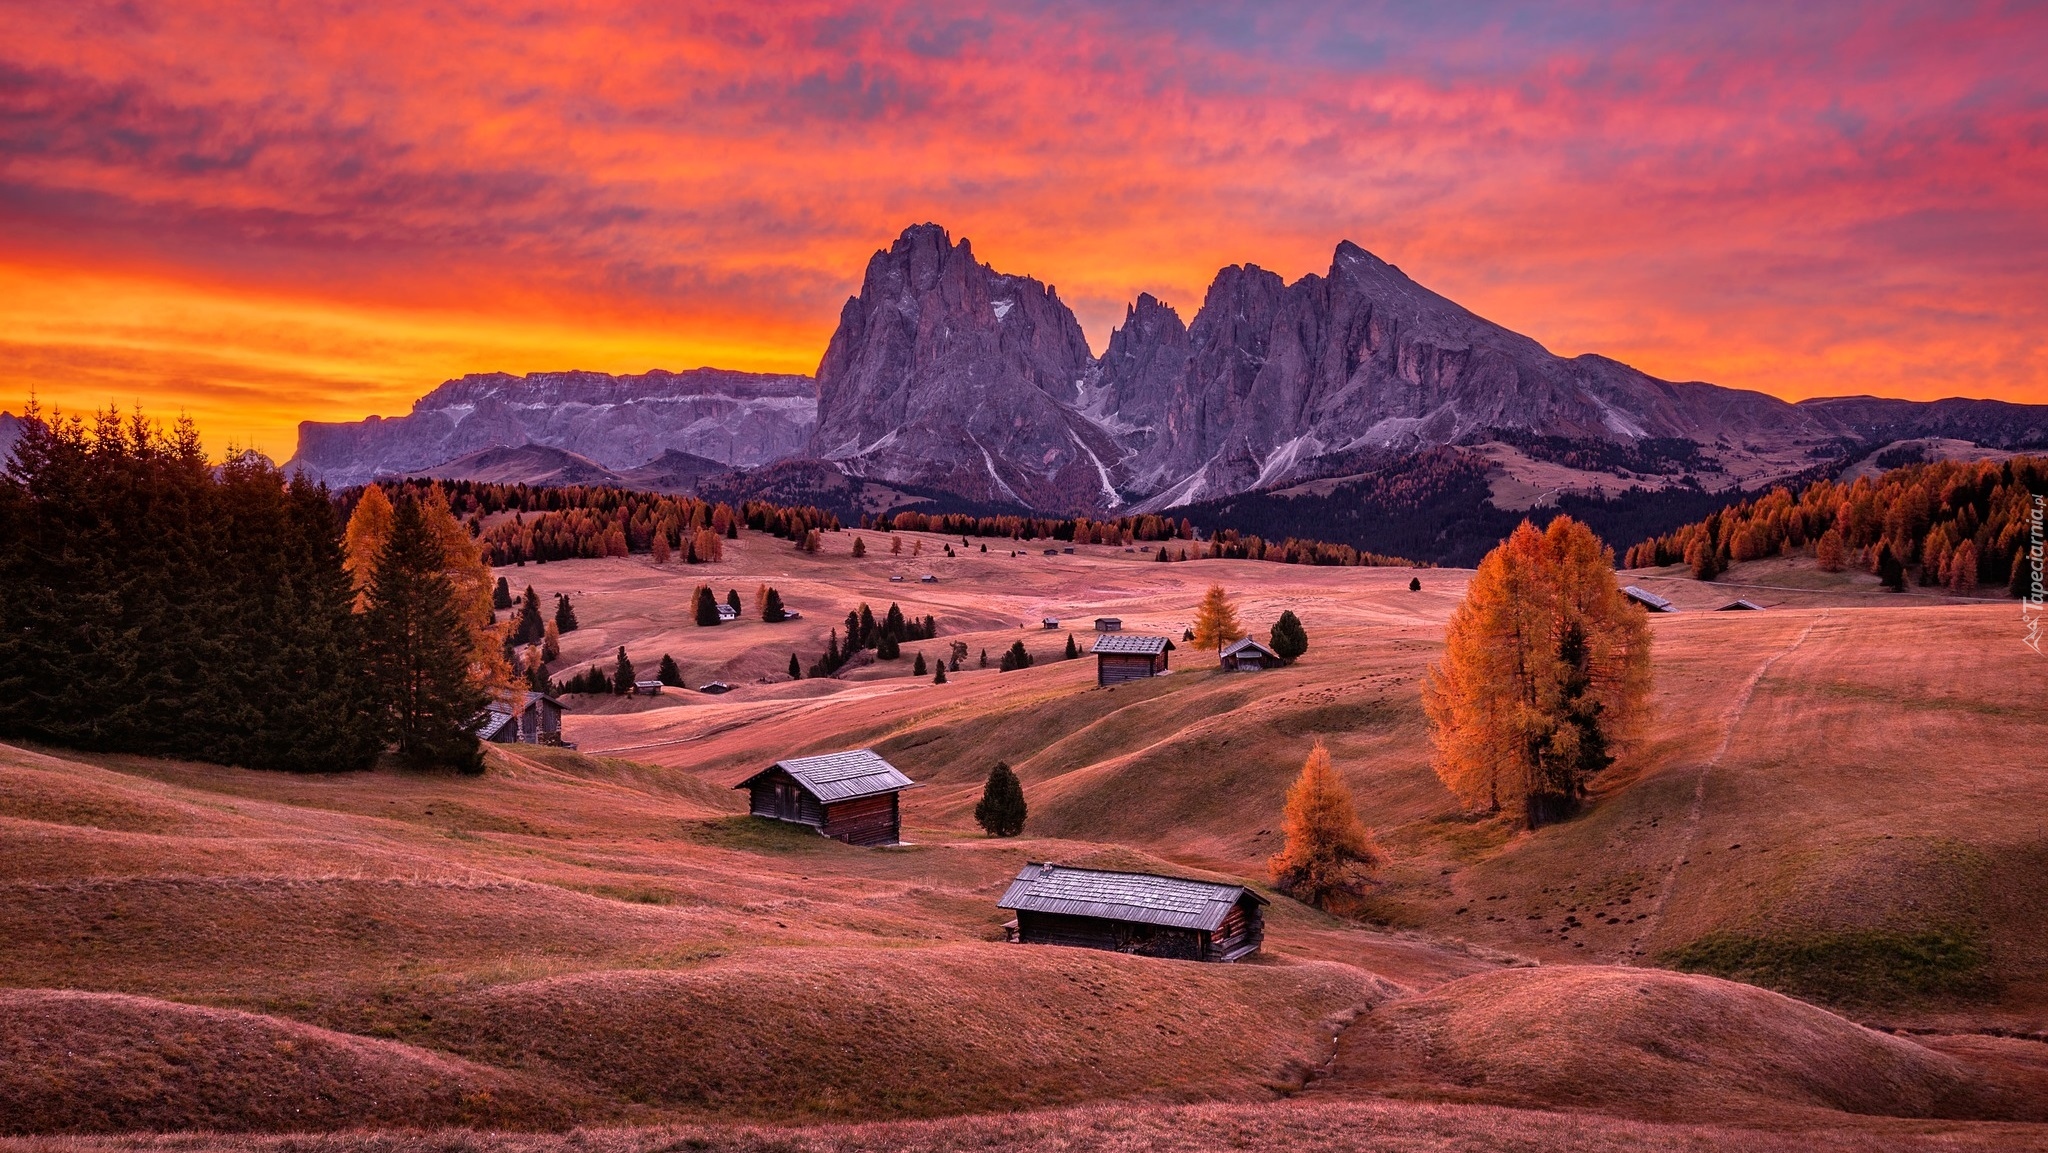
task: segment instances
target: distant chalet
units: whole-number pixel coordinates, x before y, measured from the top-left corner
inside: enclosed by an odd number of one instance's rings
[[[735,786],[751,791],[750,811],[755,816],[815,827],[821,834],[852,844],[866,846],[894,844],[900,842],[899,792],[916,786],[908,777],[871,750],[863,749],[779,761]]]
[[[1155,957],[1216,962],[1235,961],[1258,952],[1263,941],[1263,898],[1242,886],[1142,873],[1095,870],[1033,862],[1024,866],[997,905],[1018,914],[1011,926],[1016,942],[1084,947]]]
[[[527,743],[559,746],[563,744],[561,736],[561,719],[565,706],[556,698],[539,692],[527,691],[509,698],[492,701],[474,724],[474,730],[479,740],[494,743]]]
[[[1636,586],[1630,585],[1621,590],[1627,598],[1640,604],[1648,611],[1654,613],[1668,613],[1677,611],[1672,602],[1667,599]]]
[[[1271,648],[1247,636],[1221,649],[1220,656],[1221,667],[1227,671],[1256,671],[1280,666],[1285,663]]]
[[[1109,686],[1127,681],[1157,676],[1168,668],[1168,639],[1163,637],[1111,633],[1098,636],[1090,650],[1098,657],[1098,686]]]

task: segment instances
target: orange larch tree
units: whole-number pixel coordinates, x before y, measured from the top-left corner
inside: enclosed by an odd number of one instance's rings
[[[1351,794],[1336,773],[1326,747],[1319,739],[1314,745],[1297,780],[1288,790],[1284,820],[1285,842],[1282,851],[1268,860],[1270,874],[1278,888],[1301,901],[1322,906],[1333,894],[1358,894],[1383,856],[1357,815]]]
[[[1424,679],[1424,706],[1434,726],[1435,769],[1448,788],[1471,810],[1520,809],[1531,827],[1569,812],[1583,798],[1589,779],[1613,760],[1612,750],[1629,737],[1644,711],[1651,680],[1649,630],[1644,612],[1621,595],[1614,578],[1612,553],[1582,524],[1560,515],[1543,532],[1526,522],[1482,561],[1447,629],[1445,654]]]
[[[1237,617],[1235,608],[1221,585],[1211,585],[1198,607],[1192,643],[1199,649],[1218,649],[1246,635]]]

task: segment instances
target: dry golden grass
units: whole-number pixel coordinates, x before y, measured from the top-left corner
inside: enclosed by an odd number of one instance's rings
[[[1614,967],[1557,966],[1481,973],[1375,1009],[1345,1033],[1329,1075],[1313,1092],[1370,1093],[1511,1105],[1567,1107],[1656,1119],[1766,1118],[1791,1110],[1821,1109],[1869,1115],[2048,1120],[2048,1076],[2022,1077],[1994,1085],[1979,1063],[1928,1048],[1912,1040],[1870,1030],[1810,1005],[1751,986],[1705,977]]]
[[[816,558],[749,536],[720,565],[656,569],[643,558],[528,566],[512,584],[573,593],[586,627],[566,639],[571,661],[675,654],[693,684],[716,676],[742,685],[724,698],[672,693],[658,708],[579,710],[567,725],[584,752],[499,749],[476,780],[386,772],[316,779],[0,746],[0,988],[146,995],[148,1011],[0,1021],[0,1045],[27,1054],[0,1106],[56,1117],[73,1101],[87,1128],[223,1126],[219,1088],[305,1100],[308,1068],[358,1069],[389,1107],[369,1108],[341,1076],[305,1126],[657,1124],[584,1134],[589,1148],[1060,1148],[1207,1148],[1351,1147],[1370,1137],[1392,1148],[2010,1148],[2043,1143],[2040,1127],[1849,1118],[1863,1086],[1896,1082],[1904,1111],[1995,1116],[2042,1077],[2044,1044],[1981,1033],[2048,1033],[2048,837],[2048,782],[2027,757],[2043,744],[2048,669],[2023,649],[2004,606],[1887,601],[1819,582],[1798,608],[1657,618],[1657,719],[1580,817],[1533,834],[1459,812],[1432,773],[1417,687],[1466,576],[1454,571],[1338,570],[1232,562],[1169,564],[1094,546],[1054,558],[998,550],[895,560],[878,534],[861,562],[839,536]],[[999,944],[1003,885],[1028,858],[1263,880],[1289,780],[1320,736],[1393,859],[1377,889],[1342,919],[1276,899],[1263,963],[1225,969]],[[1171,677],[1103,692],[1036,619],[1122,615],[1129,630],[1178,634],[1212,580],[1234,590],[1255,632],[1293,608],[1312,636],[1308,658],[1285,671],[1224,675],[1182,645]],[[909,847],[866,851],[746,817],[731,784],[777,757],[871,743],[925,785],[904,798]],[[967,669],[943,687],[908,676],[909,658],[824,681],[786,681],[789,651],[811,657],[848,607],[896,602],[962,640],[993,655],[1022,637],[1043,663],[1018,674]],[[1456,1022],[1464,1050],[1416,1048],[1390,1090],[1469,1099],[1471,1067],[1493,1068],[1495,1099],[1635,1117],[1342,1100],[1369,1032],[1406,1015],[1392,1040],[1407,1047],[1425,1019]],[[1904,1042],[1771,995],[1637,969],[1656,995],[1594,990],[1558,962],[1680,965],[1749,977],[1868,1020],[1934,1031]],[[702,580],[721,590],[774,583],[807,620],[694,628],[683,599]],[[1024,838],[982,838],[969,811],[996,758],[1017,767],[1033,811]],[[860,1127],[667,1129],[668,1122],[912,1118],[1093,1102],[1092,1111]],[[342,1135],[301,1148],[556,1148],[555,1138]],[[239,1040],[212,1066],[169,1063],[206,1032],[180,1015],[332,1062],[267,1057]],[[1331,1025],[1371,1005],[1331,1079],[1283,1103],[1331,1051]],[[91,1045],[106,1081],[68,1075],[55,1058],[60,1033]],[[1797,1138],[1647,1122],[1650,1114],[1790,1126]],[[1831,1071],[1802,1071],[1779,1053],[1835,1041]],[[1655,1049],[1683,1029],[1705,1030],[1700,1064]],[[1616,1086],[1684,1081],[1647,1112]],[[1520,1042],[1506,1023],[1540,1011],[1551,1025]],[[106,1087],[128,1078],[163,1089],[149,1103]],[[1946,1075],[1991,1089],[1943,1098]],[[245,1128],[287,1124],[252,1106]],[[112,1137],[79,1148],[148,1147]]]

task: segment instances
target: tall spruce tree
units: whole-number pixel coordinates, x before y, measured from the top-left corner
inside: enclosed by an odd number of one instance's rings
[[[635,668],[630,660],[624,647],[620,646],[617,650],[615,669],[613,676],[614,692],[619,695],[630,695],[634,690],[636,678]]]
[[[493,592],[493,606],[495,610],[502,611],[513,607],[508,580],[505,576],[499,576],[496,580]]]
[[[520,615],[512,634],[515,644],[526,645],[539,643],[545,636],[545,624],[542,614],[540,596],[530,584],[526,589],[521,604]]]
[[[1012,837],[1021,834],[1026,821],[1028,809],[1019,779],[1007,763],[999,761],[991,770],[985,782],[984,791],[974,810],[974,819],[991,837]]]
[[[482,772],[482,751],[472,725],[489,700],[472,678],[470,666],[471,629],[463,618],[458,593],[445,572],[446,557],[440,543],[427,524],[417,499],[407,494],[395,506],[390,536],[374,564],[365,623],[366,649],[392,737],[403,760],[416,767],[446,767],[469,773]]]
[[[579,625],[568,594],[558,594],[554,618],[558,633],[565,634],[575,631]]]

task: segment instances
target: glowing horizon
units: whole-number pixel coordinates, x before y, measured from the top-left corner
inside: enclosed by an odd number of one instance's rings
[[[15,411],[30,392],[66,410],[139,403],[158,416],[190,411],[209,438],[290,456],[297,422],[398,414],[439,382],[471,372],[689,368],[811,372],[869,255],[916,221],[942,223],[998,269],[1056,284],[1097,351],[1141,290],[1192,316],[1218,267],[1254,262],[1292,279],[1325,271],[1337,241],[1351,239],[1448,297],[1567,356],[1596,351],[1660,376],[1801,397],[1860,393],[2048,402],[2048,120],[2048,12],[2028,6],[1658,7],[1259,8],[1217,4],[1150,10],[1056,2],[1038,10],[903,3],[872,7],[609,4],[578,10],[486,1],[435,14],[260,11],[202,2],[18,7],[0,64],[0,409]]]

